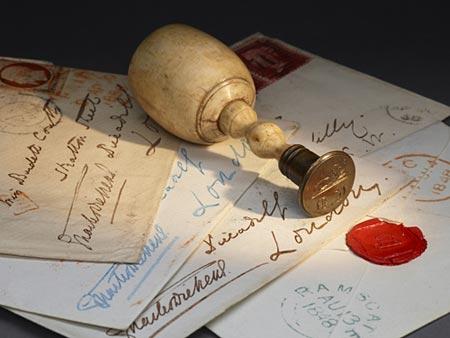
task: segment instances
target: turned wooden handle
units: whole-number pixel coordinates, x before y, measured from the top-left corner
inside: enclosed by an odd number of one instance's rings
[[[256,112],[245,102],[241,100],[235,100],[227,105],[222,112],[219,118],[219,128],[223,133],[232,137],[237,138],[245,136],[250,147],[253,153],[259,157],[264,158],[269,158],[280,159],[281,155],[289,146],[286,141],[283,131],[274,123],[263,121],[258,121]]]
[[[315,216],[327,213],[343,202],[350,191],[353,184],[355,170],[351,157],[344,152],[335,151],[319,156],[302,146],[287,144],[283,132],[276,124],[258,120],[256,112],[252,108],[255,101],[255,87],[249,71],[237,55],[221,42],[205,33],[185,25],[174,24],[163,27],[155,31],[143,41],[134,54],[129,67],[129,81],[135,97],[147,113],[165,129],[183,139],[200,144],[210,144],[222,141],[229,136],[234,138],[245,137],[253,153],[262,158],[278,159],[280,171],[299,186],[298,202],[309,215]]]

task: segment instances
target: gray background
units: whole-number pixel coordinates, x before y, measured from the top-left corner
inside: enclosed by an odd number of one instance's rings
[[[140,2],[127,0],[122,2],[52,2],[36,1],[31,4],[23,3],[3,5],[0,23],[0,55],[48,60],[60,65],[126,74],[131,54],[141,40],[153,30],[164,24],[178,22],[189,24],[206,31],[228,44],[238,41],[257,31],[283,40],[308,51],[418,93],[450,106],[450,46],[449,42],[450,22],[446,8],[434,7],[396,6],[391,3],[385,7],[378,2],[362,2],[360,7],[349,7],[339,3],[331,5],[323,3],[318,5],[297,1],[293,3],[278,1],[267,2],[221,1],[198,2],[154,1]],[[0,337],[60,337],[53,333],[0,308]],[[412,337],[450,337],[450,316],[448,315],[409,335]],[[206,329],[202,329],[193,334],[191,338],[217,337]],[[450,292],[442,297],[450,297]]]

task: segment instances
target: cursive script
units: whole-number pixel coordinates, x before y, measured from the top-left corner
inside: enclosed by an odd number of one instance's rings
[[[101,99],[98,97],[91,98],[89,93],[88,93],[83,100],[80,106],[80,108],[75,119],[76,122],[86,127],[86,129],[90,129],[89,123],[94,119],[97,108],[97,104],[98,106],[101,102]]]
[[[82,224],[80,233],[75,233],[69,236],[66,232],[68,223],[69,223],[74,202],[78,196],[81,185],[87,173],[88,169],[87,165],[83,166],[82,175],[79,181],[77,182],[74,195],[67,219],[66,226],[62,234],[58,235],[58,240],[71,244],[77,244],[82,246],[89,250],[93,250],[90,242],[97,225],[103,217],[103,209],[109,200],[114,186],[116,173],[107,168],[104,164],[98,163],[94,165],[104,173],[99,183],[95,185],[93,189],[96,195],[92,200],[86,203],[87,211],[80,214],[83,224]]]
[[[115,158],[115,150],[118,146],[119,141],[122,137],[122,131],[127,122],[127,118],[129,115],[130,111],[133,107],[131,97],[125,88],[119,84],[116,85],[121,94],[117,97],[117,101],[122,108],[122,112],[119,114],[114,114],[110,116],[110,119],[116,122],[115,132],[108,135],[110,139],[108,144],[102,143],[98,144],[96,148],[103,150],[106,154],[108,158]]]
[[[325,221],[317,225],[314,221],[309,224],[309,226],[303,227],[293,230],[294,234],[294,240],[299,244],[303,243],[303,238],[302,233],[306,233],[307,235],[311,235],[315,230],[319,230],[323,228],[333,220],[334,216],[340,215],[349,205],[349,200],[348,195],[341,205],[340,205],[325,216]],[[357,190],[351,190],[350,196],[355,200],[359,198],[362,192],[367,192],[371,191],[376,190],[378,196],[381,196],[381,191],[378,183],[374,183],[371,187],[365,188],[360,184]]]
[[[112,264],[103,276],[96,282],[95,286],[80,298],[77,304],[77,309],[80,311],[84,311],[96,308],[100,308],[104,309],[110,307],[113,300],[120,292],[130,280],[134,279],[141,271],[141,270],[147,266],[150,259],[166,240],[168,236],[160,225],[155,225],[155,234],[151,237],[143,248],[143,252],[137,264]]]
[[[382,141],[383,132],[377,134],[369,133],[368,129],[363,126],[358,129],[355,125],[355,120],[353,119],[347,122],[338,122],[338,118],[335,118],[332,123],[327,123],[323,132],[320,137],[320,133],[312,132],[312,141],[318,144],[324,142],[328,138],[330,138],[337,134],[343,130],[349,129],[354,137],[363,141],[372,146],[374,146],[381,143]],[[360,116],[363,117],[363,115]]]
[[[272,236],[276,247],[276,251],[269,256],[270,260],[275,261],[277,261],[280,256],[286,254],[292,253],[297,251],[296,249],[284,250],[280,250],[280,248],[276,237],[274,231],[271,231]]]
[[[153,140],[151,140],[147,137],[136,131],[131,131],[131,133],[136,135],[149,144],[149,148],[148,146],[146,153],[146,156],[150,156],[154,154],[156,152],[156,148],[160,143],[161,141],[161,137],[157,137]]]
[[[152,325],[159,320],[172,312],[189,300],[210,286],[226,276],[225,267],[225,261],[221,259],[210,262],[202,266],[183,277],[175,283],[171,285],[160,293],[150,305],[146,315],[133,322],[126,330],[108,329],[105,333],[109,336],[120,336],[124,335],[131,338],[135,338],[134,334],[148,326]],[[163,297],[167,295],[169,297]]]
[[[244,216],[243,219],[245,221],[245,225],[240,227],[236,230],[221,234],[225,235],[220,239],[216,241],[213,235],[209,234],[205,240],[203,241],[207,246],[206,254],[210,254],[216,250],[216,246],[223,246],[252,229],[258,224],[262,222],[268,216],[273,216],[277,212],[280,216],[282,220],[285,220],[285,215],[287,208],[280,205],[279,199],[278,192],[274,191],[273,194],[273,205],[270,209],[268,200],[262,199],[262,206],[263,210],[261,216],[255,217]]]
[[[159,130],[149,116],[147,116],[142,124],[144,125],[147,130],[151,132],[151,134],[155,134],[153,139],[149,139],[149,136],[147,136],[135,131],[131,131],[131,133],[136,135],[140,137],[141,139],[149,144],[149,146],[146,152],[146,156],[150,156],[156,152],[156,150],[157,146],[161,143],[162,139],[160,135],[160,131]]]
[[[227,183],[225,182],[230,181],[235,177],[236,171],[231,171],[228,175],[220,169],[218,173],[218,178],[214,179],[212,183],[207,185],[206,189],[209,195],[215,199],[215,200],[220,199],[220,195],[217,191],[215,187],[218,182],[223,186]],[[196,217],[200,217],[203,216],[208,208],[219,206],[219,203],[211,203],[207,204],[202,201],[192,190],[191,192],[199,205],[192,214]]]
[[[248,152],[251,150],[249,145],[245,138],[241,139],[241,144],[240,144],[242,148],[239,152],[234,145],[229,145],[230,148],[233,154],[232,164],[237,167],[241,166],[240,165],[240,159],[242,159],[246,158]]]
[[[20,173],[13,172],[8,174],[9,177],[17,181],[19,185],[24,185],[25,182],[30,174],[35,168],[40,154],[42,150],[42,147],[38,145],[34,144],[27,146],[28,152],[29,150],[29,155],[25,157],[25,161],[27,164],[25,169]]]
[[[46,125],[39,130],[34,132],[33,135],[41,144],[47,139],[47,135],[49,135],[51,130],[55,127],[60,123],[62,118],[62,114],[60,108],[55,104],[51,98],[48,98],[45,102],[42,108],[45,113],[46,119]],[[9,177],[14,180],[20,185],[24,185],[29,176],[36,167],[36,164],[43,149],[41,145],[35,143],[27,146],[28,156],[24,157],[26,164],[24,169],[17,172],[13,172],[7,173]]]
[[[217,184],[224,186],[235,178],[237,171],[235,170],[229,171],[227,174],[222,168],[216,172],[217,178],[210,184],[206,185],[206,189],[208,194],[208,197],[212,198],[212,202],[205,202],[205,200],[200,198],[195,192],[191,191],[192,194],[198,205],[198,207],[194,210],[192,214],[196,217],[200,217],[204,215],[208,208],[218,207],[221,204],[216,201],[222,197],[216,187]],[[241,151],[238,151],[233,145],[229,145],[232,155],[231,164],[235,167],[240,167],[241,165],[240,160],[245,158],[250,148],[248,144],[245,139],[241,139]]]
[[[55,127],[61,122],[62,118],[62,114],[60,108],[54,103],[52,98],[50,98],[45,101],[43,108],[42,108],[45,113],[47,119],[47,123],[41,130],[33,132],[33,135],[37,140],[42,141],[46,140],[47,136],[50,134],[51,130]]]
[[[84,146],[86,142],[87,136],[74,136],[68,140],[65,147],[69,150],[69,159],[65,162],[57,162],[54,170],[60,174],[60,181],[64,181],[68,176],[70,169],[74,167],[78,157],[80,149]]]
[[[198,172],[202,175],[205,175],[202,165],[202,161],[195,161],[190,157],[186,148],[180,147],[179,153],[180,159],[176,163],[176,167],[178,172],[170,176],[169,180],[170,184],[165,187],[164,192],[162,199],[165,199],[167,196],[175,187],[185,176],[185,174],[189,172],[191,168]]]

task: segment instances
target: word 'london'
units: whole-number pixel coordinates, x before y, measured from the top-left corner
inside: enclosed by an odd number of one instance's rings
[[[194,270],[161,292],[150,305],[150,309],[146,310],[147,314],[142,315],[131,324],[127,329],[123,330],[110,328],[105,331],[106,335],[111,336],[123,336],[131,338],[136,338],[136,333],[143,330],[148,327],[157,324],[155,323],[184,305],[183,304],[213,284],[226,277],[225,266],[225,261],[220,259],[212,261]],[[231,282],[256,269],[269,263],[265,262],[244,271],[205,295],[194,303],[173,316],[161,325],[151,336],[154,336],[163,330],[188,311],[211,295]],[[273,194],[275,201],[273,208],[269,211],[268,202],[263,199],[263,213],[260,218],[243,217],[251,223],[240,231],[238,230],[237,234],[242,234],[255,226],[259,219],[261,221],[267,216],[271,216],[278,210],[280,216],[284,219],[287,208],[279,206],[278,193]],[[302,228],[295,230],[298,233],[303,230],[310,236],[315,229],[321,229],[333,219],[333,215],[340,215],[349,204],[348,197],[342,205],[325,216],[325,222],[318,226],[312,221],[310,228]],[[375,190],[380,197],[381,190],[377,182],[366,188],[360,185],[356,191],[352,190],[352,196],[354,200],[359,199],[363,192],[369,192]],[[183,287],[190,279],[193,279],[191,286],[186,288],[181,292],[176,292],[178,287]],[[199,278],[199,274],[212,267],[213,270]],[[297,249],[286,251],[278,251],[278,255],[290,252],[295,252]],[[166,294],[169,298],[163,305],[162,300]],[[206,245],[212,239],[209,235],[207,240],[205,240]],[[232,237],[228,240],[225,239],[221,245],[228,243]],[[304,240],[297,238],[297,242],[300,243]],[[211,252],[215,250],[210,247]],[[273,262],[277,259],[271,259]]]

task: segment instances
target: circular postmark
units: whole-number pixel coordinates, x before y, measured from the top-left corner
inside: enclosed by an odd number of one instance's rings
[[[9,86],[21,88],[33,88],[41,86],[49,82],[52,77],[52,73],[47,68],[42,65],[28,62],[20,62],[16,63],[9,64],[0,69],[0,81]]]
[[[366,292],[355,291],[353,286],[340,283],[327,282],[300,286],[295,289],[290,291],[281,301],[280,308],[282,320],[292,330],[304,337],[320,337],[329,336],[332,332],[345,334],[345,336],[363,336],[376,330],[378,323],[382,320],[381,315],[381,305],[377,302]],[[352,304],[350,309],[347,304]]]
[[[330,212],[343,203],[345,199],[352,189],[355,178],[355,167],[352,158],[346,153],[342,151],[331,151],[321,156],[308,170],[305,176],[305,182],[303,187],[299,191],[299,198],[305,211],[311,216],[316,217]]]
[[[38,96],[12,93],[7,93],[9,94],[0,96],[0,132],[12,134],[30,134],[34,132],[47,123],[47,114],[43,108],[46,102],[46,101]]]
[[[450,200],[450,161],[445,160],[437,156],[425,153],[411,153],[400,155],[382,165],[386,167],[400,169],[406,172],[412,178],[407,185],[403,187],[400,193],[403,198],[407,198],[412,195],[416,202],[433,203]]]
[[[403,105],[385,105],[387,106],[382,106],[377,109],[385,110],[386,114],[393,119],[397,121],[405,124],[414,125],[419,125],[424,123],[430,113],[430,111],[426,109],[421,109]]]

